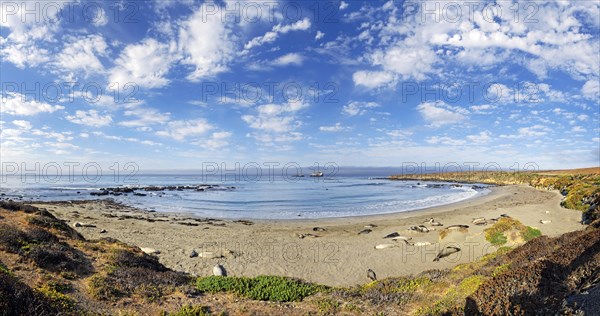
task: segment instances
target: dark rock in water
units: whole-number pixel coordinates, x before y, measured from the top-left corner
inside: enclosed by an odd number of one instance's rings
[[[441,188],[445,186],[444,184],[427,184],[427,187],[430,188]]]
[[[192,252],[190,254],[190,258],[198,257],[198,253],[194,250],[192,250]]]
[[[232,222],[236,223],[240,223],[244,225],[250,226],[254,224],[253,222],[246,220],[235,220]]]
[[[109,191],[105,190],[98,192],[91,192],[90,195],[95,196],[104,196],[109,195]]]
[[[137,196],[139,196],[144,197],[142,196],[147,196],[147,194],[141,193],[137,193],[137,192],[132,195]]]

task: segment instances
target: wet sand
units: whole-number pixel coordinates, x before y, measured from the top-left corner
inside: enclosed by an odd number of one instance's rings
[[[496,249],[485,240],[483,230],[491,225],[479,226],[471,224],[472,218],[483,217],[488,219],[507,214],[527,225],[540,229],[544,235],[555,236],[571,231],[582,229],[580,212],[560,207],[561,195],[556,191],[543,191],[527,186],[492,187],[488,195],[448,205],[416,211],[382,215],[312,220],[265,220],[239,221],[199,218],[184,214],[149,212],[100,200],[77,203],[47,203],[34,205],[45,208],[74,226],[77,221],[85,225],[75,228],[89,239],[110,237],[135,246],[159,250],[159,260],[170,268],[200,276],[211,275],[213,265],[221,263],[232,276],[280,275],[299,278],[316,283],[334,286],[349,286],[368,282],[365,271],[372,268],[379,278],[415,274],[428,269],[451,268],[458,264],[473,261]],[[430,242],[429,246],[412,246],[382,237],[394,232],[412,238],[411,242]],[[447,245],[458,245],[463,251],[437,262],[433,261],[438,251]],[[424,225],[433,230],[427,233],[408,231],[410,226],[423,224],[430,216],[442,223],[443,227]],[[469,225],[467,232],[453,231],[441,241],[438,233],[447,226],[457,224]],[[369,224],[375,225],[368,234],[357,234]],[[394,244],[390,249],[374,249],[379,244]],[[539,220],[551,220],[549,224],[541,224]],[[325,231],[313,231],[315,227],[325,228]],[[194,250],[199,256],[190,257]],[[305,234],[302,240],[297,234]]]

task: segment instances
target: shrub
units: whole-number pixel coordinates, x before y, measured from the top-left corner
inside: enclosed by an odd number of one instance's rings
[[[504,232],[494,232],[487,236],[486,237],[487,240],[493,245],[497,246],[505,244],[507,242],[507,238],[504,234]]]
[[[510,265],[508,262],[507,264],[503,264],[499,266],[497,266],[494,270],[492,274],[492,276],[496,276],[501,274],[509,270],[510,269]]]
[[[505,232],[512,230],[515,230],[519,232],[521,236],[525,241],[529,241],[542,235],[541,231],[535,228],[523,225],[522,223],[517,220],[510,218],[502,218],[491,227],[485,230],[486,238],[490,243],[496,246],[503,245],[508,241]]]
[[[320,313],[323,314],[328,315],[337,314],[338,311],[341,305],[339,301],[328,298],[322,298],[318,300],[317,299],[316,304]]]
[[[540,230],[532,227],[528,226],[523,234],[523,237],[525,241],[528,241],[541,236],[542,234]]]
[[[15,212],[16,211],[22,211],[26,213],[31,213],[40,212],[39,208],[28,205],[25,204],[12,201],[0,201],[0,207],[7,210]]]
[[[240,295],[251,299],[282,302],[299,301],[308,296],[315,294],[324,287],[306,283],[300,280],[285,277],[275,276],[258,276],[254,278],[236,277],[209,276],[209,277],[198,278],[195,285],[199,291],[212,293],[221,292],[234,292]]]
[[[466,298],[474,293],[486,279],[480,275],[473,275],[462,280],[456,287],[452,288],[439,300],[435,302],[430,306],[426,306],[419,308],[416,312],[416,314],[421,315],[462,314],[459,311],[463,309]]]
[[[27,232],[28,238],[31,242],[38,243],[57,243],[58,241],[58,237],[51,233],[43,229],[42,229],[35,228],[28,231]]]
[[[77,308],[76,307],[75,301],[68,296],[60,292],[52,285],[47,284],[35,290],[44,296],[49,301],[51,306],[68,314],[74,314]]]
[[[64,313],[55,306],[43,295],[37,291],[33,291],[30,287],[11,276],[4,273],[0,273],[0,316],[17,315],[52,315],[67,314],[69,313]]]
[[[83,275],[91,272],[91,264],[87,258],[81,253],[67,245],[65,245],[58,243],[45,243],[43,244],[33,244],[25,256],[33,260],[38,267],[53,272],[74,272]]]
[[[166,271],[168,270],[165,266],[160,263],[156,257],[148,255],[144,253],[135,253],[134,251],[125,249],[116,249],[110,259],[111,262],[114,266],[124,268],[134,268],[132,267],[148,269],[154,271]]]
[[[0,273],[4,273],[9,275],[13,275],[13,274],[8,268],[8,267],[1,262],[0,263]]]
[[[89,284],[90,288],[90,294],[100,300],[115,300],[121,297],[136,294],[151,302],[158,301],[165,295],[172,293],[177,288],[187,286],[189,287],[190,277],[184,273],[172,271],[168,269],[158,261],[156,257],[150,256],[142,253],[138,253],[130,249],[113,249],[109,257],[104,270],[105,274],[96,276],[90,280]]]
[[[89,279],[88,286],[88,293],[94,298],[98,300],[107,301],[112,301],[118,298],[123,295],[115,286],[111,281],[105,277],[98,275],[96,275]]]
[[[4,224],[0,224],[0,247],[4,250],[11,253],[19,253],[22,247],[26,246],[29,242],[29,236],[24,232],[17,228],[16,227]]]
[[[207,307],[201,306],[191,306],[187,305],[182,307],[176,312],[172,313],[164,313],[164,316],[206,316],[210,315],[209,310]]]
[[[67,237],[79,240],[83,240],[83,237],[75,230],[69,226],[63,221],[56,218],[48,212],[44,211],[40,211],[39,213],[44,215],[34,215],[27,218],[28,223],[40,227],[52,229],[56,229],[58,231],[63,235]]]

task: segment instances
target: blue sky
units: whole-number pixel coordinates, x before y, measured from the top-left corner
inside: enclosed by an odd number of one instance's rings
[[[596,1],[525,2],[497,1],[467,2],[445,1],[412,2],[396,1],[225,1],[210,2],[180,1],[33,2],[5,1],[2,5],[0,49],[2,90],[1,125],[1,154],[3,162],[98,162],[109,167],[112,162],[136,162],[142,170],[200,168],[203,162],[271,162],[309,164],[334,162],[342,166],[399,166],[407,162],[428,163],[469,162],[498,163],[503,169],[532,162],[543,168],[564,168],[600,165],[599,123],[600,75],[600,4]]]

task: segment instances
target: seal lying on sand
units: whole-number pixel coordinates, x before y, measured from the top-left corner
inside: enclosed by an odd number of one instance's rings
[[[372,232],[372,230],[370,229],[364,229],[362,230],[358,233],[359,235],[364,234],[368,234]]]
[[[368,269],[367,272],[367,276],[370,280],[374,281],[378,280],[377,279],[375,272],[372,269]]]
[[[414,231],[416,231],[424,233],[428,233],[430,230],[426,227],[422,225],[418,225],[420,226],[411,226],[409,229],[409,230]]]
[[[478,225],[486,225],[487,223],[486,219],[484,218],[486,217],[481,217],[477,218],[474,218],[472,221],[473,224]]]
[[[218,264],[213,267],[213,275],[216,276],[226,276],[227,274],[223,266],[219,264]]]
[[[375,246],[375,249],[379,249],[378,250],[390,248],[397,247],[397,245],[393,244],[379,244]]]
[[[463,229],[467,229],[470,227],[467,225],[462,225],[458,224],[460,225],[451,225],[447,227],[446,228],[446,229],[451,230],[458,230]]]
[[[391,233],[383,237],[384,239],[387,238],[392,238],[400,236],[398,232],[395,232]]]
[[[393,241],[405,241],[405,242],[413,239],[411,238],[413,237],[401,236],[397,236],[392,238]]]
[[[435,259],[432,261],[436,262],[440,260],[440,259],[451,255],[458,252],[462,250],[458,247],[452,246],[448,246],[444,248],[437,254],[437,255]]]
[[[427,224],[430,224],[432,226],[443,226],[443,224],[437,221],[435,221],[433,217],[424,222]]]

